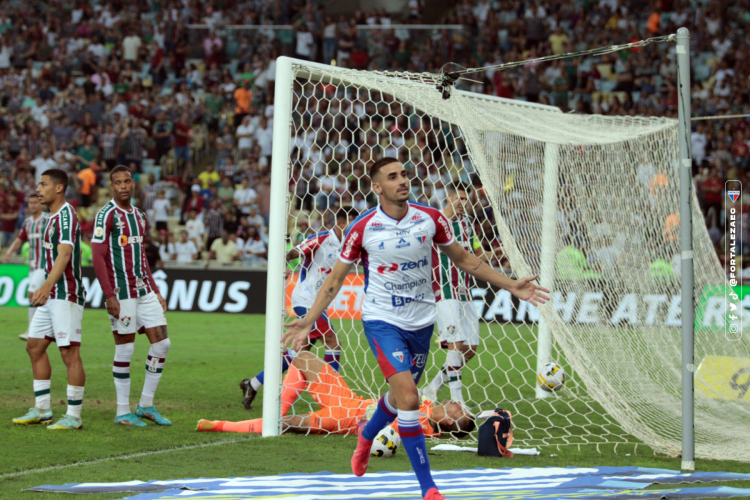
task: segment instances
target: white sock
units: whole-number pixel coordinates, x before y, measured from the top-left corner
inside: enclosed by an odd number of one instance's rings
[[[28,310],[28,316],[29,326],[36,312],[37,308],[38,307],[29,307]]]
[[[153,406],[153,399],[161,377],[165,359],[172,341],[168,338],[151,345],[146,365],[146,376],[142,393],[139,405],[143,408],[147,408]]]
[[[84,387],[80,387],[76,386],[68,385],[67,388],[68,405],[67,414],[74,417],[80,419],[81,415],[82,403],[84,391]]]
[[[448,383],[451,394],[451,399],[457,402],[464,403],[462,391],[462,377],[463,355],[460,351],[452,350],[448,352],[446,364],[447,366],[449,382]]]
[[[134,351],[134,343],[128,343],[115,346],[115,352],[113,368],[113,375],[116,392],[117,402],[117,411],[116,416],[121,416],[131,413],[129,402],[129,396],[131,387],[130,370],[130,364]]]
[[[51,380],[33,380],[33,387],[35,395],[35,407],[40,410],[46,411],[50,410],[50,404],[51,396],[50,394]]]
[[[262,385],[259,380],[255,377],[253,377],[250,382],[252,388],[256,391],[258,391]]]
[[[448,378],[446,366],[442,366],[438,374],[433,378],[428,387],[436,396],[448,380]]]

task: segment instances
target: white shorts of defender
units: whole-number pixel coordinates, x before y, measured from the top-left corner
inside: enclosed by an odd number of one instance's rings
[[[155,292],[151,292],[146,295],[138,298],[119,300],[120,308],[120,313],[119,318],[110,315],[109,317],[113,333],[122,335],[135,333],[143,328],[147,329],[167,325],[165,314]]]
[[[43,285],[45,281],[45,271],[42,269],[37,269],[29,273],[28,293],[32,293],[39,289]]]
[[[475,304],[471,301],[463,301],[452,299],[437,301],[437,321],[440,344],[447,343],[463,342],[470,345],[475,346],[479,345],[479,322]]]
[[[82,319],[84,307],[71,301],[55,299],[49,299],[45,305],[38,307],[29,327],[29,338],[46,339],[57,343],[58,347],[80,346],[82,335]]]

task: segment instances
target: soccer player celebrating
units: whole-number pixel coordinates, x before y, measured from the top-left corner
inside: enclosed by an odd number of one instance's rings
[[[48,429],[82,429],[81,411],[85,380],[85,374],[80,355],[82,319],[85,300],[85,291],[81,276],[81,234],[76,212],[65,200],[65,194],[68,184],[68,175],[61,169],[48,169],[42,173],[37,190],[40,202],[48,206],[51,214],[43,227],[41,239],[42,252],[40,265],[45,274],[45,281],[31,296],[31,305],[38,308],[30,324],[27,348],[31,361],[34,380],[35,405],[26,415],[12,420],[16,424],[24,425],[37,424],[49,425],[54,417],[50,405],[50,385],[51,369],[47,349],[51,342],[56,342],[67,370],[68,381],[67,392],[68,406],[67,413]]]
[[[334,434],[350,434],[355,432],[360,419],[379,405],[377,399],[366,399],[353,392],[348,386],[342,376],[328,364],[310,352],[301,352],[293,360],[284,381],[282,393],[283,432],[295,433]],[[437,405],[430,401],[424,401],[419,408],[419,423],[426,435],[438,437],[447,432],[457,438],[467,436],[475,427],[475,420],[458,402],[445,401]],[[196,430],[200,432],[206,431],[221,432],[262,433],[262,418],[238,422],[200,420]],[[285,415],[305,388],[321,409],[317,411],[302,415]]]
[[[348,208],[339,208],[336,217],[336,223],[333,229],[320,232],[311,236],[295,248],[288,251],[286,255],[287,262],[303,257],[301,274],[292,294],[292,306],[297,317],[304,318],[312,305],[324,280],[338,260],[344,233],[348,225],[356,219],[358,211]],[[340,345],[336,334],[327,315],[324,311],[317,320],[306,344],[300,349],[308,352],[318,339],[322,338],[326,347],[325,361],[330,364],[334,371],[339,372]],[[264,370],[251,379],[245,379],[239,384],[243,394],[243,405],[248,410],[252,408],[252,403],[264,381]],[[285,350],[282,360],[282,372],[286,371],[297,351]]]
[[[45,272],[41,265],[42,246],[41,245],[41,233],[47,218],[43,212],[43,206],[39,200],[38,196],[30,196],[28,203],[28,209],[30,216],[25,219],[20,233],[6,253],[4,261],[8,262],[13,254],[27,241],[29,242],[29,274],[28,295],[30,300],[35,291],[42,285],[45,279]],[[37,308],[30,304],[28,316],[30,325]],[[28,338],[28,328],[27,331],[18,337],[25,342]]]
[[[435,400],[442,386],[448,381],[452,400],[464,404],[462,388],[462,367],[477,354],[479,342],[479,322],[475,306],[469,295],[469,275],[454,264],[445,253],[440,252],[433,267],[435,296],[437,304],[437,323],[441,344],[448,349],[445,363],[438,375],[420,392],[428,399]],[[452,232],[458,244],[468,252],[472,253],[485,262],[491,262],[492,254],[483,250],[475,235],[471,221],[465,214],[465,207],[468,200],[469,188],[462,184],[448,184],[447,189],[447,204],[443,210],[443,215],[450,221]]]
[[[428,500],[442,499],[431,475],[423,431],[419,423],[419,397],[416,385],[424,369],[436,316],[435,297],[432,285],[432,243],[436,243],[458,268],[536,305],[545,302],[547,290],[532,283],[536,276],[513,280],[499,273],[455,242],[449,222],[441,212],[429,207],[409,202],[410,180],[404,167],[397,159],[386,157],[373,163],[370,169],[372,188],[379,196],[381,205],[362,214],[347,230],[340,258],[323,284],[312,307],[306,316],[292,321],[282,339],[283,346],[291,342],[295,350],[303,345],[317,319],[336,296],[354,261],[360,257],[365,268],[366,284],[362,317],[366,338],[391,389],[380,399],[377,409],[369,421],[363,420],[358,425],[358,443],[351,462],[354,474],[361,477],[367,469],[372,441],[380,430],[398,417],[400,436],[421,487],[423,497]]]
[[[117,412],[114,420],[115,424],[142,427],[146,425],[140,418],[151,420],[158,425],[169,426],[171,422],[159,414],[152,401],[161,377],[164,364],[171,342],[167,335],[166,304],[153,280],[144,249],[144,236],[148,229],[145,213],[130,204],[135,185],[129,169],[121,165],[114,167],[110,173],[110,187],[114,197],[96,215],[92,240],[94,268],[105,298],[115,344],[113,373],[117,399]],[[130,408],[130,362],[134,352],[135,332],[145,333],[151,343],[146,364],[146,376],[140,401],[133,414]]]

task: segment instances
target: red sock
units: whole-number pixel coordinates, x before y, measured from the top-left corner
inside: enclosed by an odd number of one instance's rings
[[[306,386],[306,380],[302,372],[297,367],[292,364],[289,367],[287,374],[284,379],[280,398],[281,400],[281,415],[285,417],[287,413],[302,392]]]
[[[223,421],[221,431],[225,432],[248,433],[253,433],[260,434],[262,431],[262,418],[236,422]]]

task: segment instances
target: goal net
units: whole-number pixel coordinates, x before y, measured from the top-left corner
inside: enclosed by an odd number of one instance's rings
[[[439,208],[446,206],[446,185],[459,181],[472,186],[467,212],[482,248],[497,255],[494,265],[517,277],[538,274],[553,292],[553,300],[538,309],[484,283],[473,283],[469,294],[481,321],[478,354],[463,367],[463,395],[472,412],[503,407],[514,415],[515,445],[529,447],[577,445],[634,449],[643,444],[660,453],[677,456],[681,448],[681,370],[678,124],[673,119],[564,114],[555,108],[452,90],[449,99],[442,98],[435,75],[354,71],[281,58],[277,80],[275,127],[273,170],[288,181],[287,224],[272,224],[270,238],[291,248],[317,232],[333,229],[339,207],[354,207],[362,212],[378,203],[366,174],[370,163],[386,155],[398,158],[411,173],[412,200]],[[724,278],[695,199],[693,203],[695,271],[696,457],[750,460],[749,448],[736,436],[750,433],[749,370],[740,370],[749,348],[746,340],[730,341],[725,337]],[[341,344],[340,374],[354,393],[366,399],[384,394],[386,385],[364,336],[360,316],[365,284],[361,266],[356,265],[328,312]],[[556,360],[569,375],[563,390],[541,395],[535,382],[539,364]],[[438,375],[447,358],[436,336],[420,387]],[[283,289],[286,318],[293,316],[291,294],[303,271],[301,261],[288,264],[293,271]],[[330,398],[306,394],[287,414],[305,414],[330,404]],[[281,282],[281,270],[269,267],[269,282]],[[277,345],[267,345],[271,357],[280,355]],[[280,327],[277,309],[267,319]],[[446,385],[436,399],[451,398]],[[324,357],[320,341],[312,351]]]

